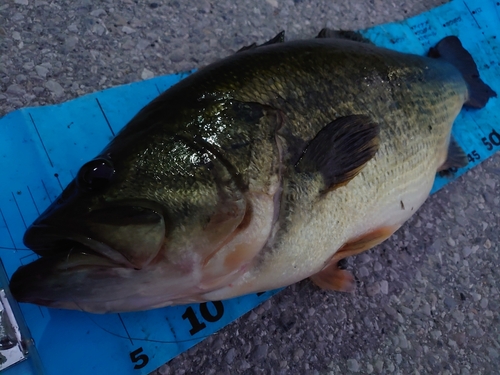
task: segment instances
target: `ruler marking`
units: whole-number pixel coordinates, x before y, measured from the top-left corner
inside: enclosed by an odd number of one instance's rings
[[[155,86],[158,92],[158,94],[161,94],[162,92],[159,88],[157,84],[155,82]]]
[[[130,340],[131,344],[134,345],[132,339],[124,322],[122,318],[120,313],[117,314],[122,324],[127,335],[129,340]]]
[[[50,202],[51,204],[52,202],[52,200],[45,184],[43,180],[41,180],[43,186],[47,196]]]
[[[481,26],[480,25],[474,16],[474,15],[470,9],[465,1],[463,1],[464,4],[467,9],[474,20],[479,29],[481,29]]]
[[[8,233],[15,250],[18,250],[13,238],[13,237],[9,228],[7,222],[3,213],[1,209],[0,210],[0,215],[1,215]]]
[[[60,187],[61,191],[64,191],[64,189],[61,183],[59,178],[59,174],[57,173],[55,173],[54,176],[56,179]]]
[[[25,227],[26,230],[27,228],[27,226],[24,218],[18,203],[13,192],[11,192],[13,198],[16,206],[20,215],[22,220]]]
[[[38,215],[40,215],[40,212],[35,201],[31,191],[28,185],[27,188],[31,198],[36,210]]]
[[[100,109],[107,124],[114,138],[115,134],[106,115],[97,97],[96,100],[96,101]]]
[[[29,115],[29,116],[37,134],[44,150],[51,166],[52,167],[54,166],[52,162],[48,152],[45,146],[41,136],[39,132],[32,116],[30,112]]]

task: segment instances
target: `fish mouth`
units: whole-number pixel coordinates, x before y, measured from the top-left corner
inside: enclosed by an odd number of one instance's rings
[[[165,240],[165,228],[163,215],[154,210],[136,206],[131,208],[110,207],[87,214],[83,219],[73,220],[60,216],[40,218],[28,228],[23,239],[25,245],[41,257],[33,262],[22,266],[14,273],[10,281],[10,289],[17,301],[53,307],[99,312],[106,312],[113,301],[126,299],[134,287],[134,278],[142,277],[160,261]]]
[[[64,257],[68,258],[67,267],[72,267],[72,262],[69,261],[72,255],[79,254],[101,258],[101,263],[108,263],[112,266],[119,266],[129,268],[136,268],[136,266],[127,259],[124,255],[102,241],[97,240],[91,237],[76,233],[69,234],[63,233],[56,228],[45,225],[37,225],[33,224],[26,232],[23,239],[24,244],[34,252],[40,256],[49,258]]]

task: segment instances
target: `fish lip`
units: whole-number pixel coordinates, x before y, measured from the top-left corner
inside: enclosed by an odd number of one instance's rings
[[[60,230],[50,225],[40,224],[33,223],[25,233],[23,239],[24,245],[42,257],[59,257],[65,254],[69,255],[72,252],[76,251],[82,253],[91,254],[103,258],[118,267],[134,268],[134,265],[124,257],[121,253],[104,243],[88,236],[71,231],[66,230]]]

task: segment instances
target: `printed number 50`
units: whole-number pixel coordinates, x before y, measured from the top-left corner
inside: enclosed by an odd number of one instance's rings
[[[134,369],[140,369],[144,367],[148,364],[149,360],[149,357],[145,354],[140,354],[143,352],[143,348],[141,347],[131,352],[130,353],[130,357],[132,362],[137,364],[134,365]],[[138,362],[140,362],[140,363],[136,363]]]

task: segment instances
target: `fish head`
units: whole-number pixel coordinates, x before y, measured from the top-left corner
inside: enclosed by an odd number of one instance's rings
[[[13,294],[18,301],[54,307],[97,312],[134,311],[171,304],[174,299],[182,297],[184,290],[195,285],[200,264],[220,247],[242,221],[246,208],[245,200],[240,188],[236,185],[229,170],[219,158],[191,138],[174,135],[134,132],[132,137],[125,131],[122,137],[120,133],[100,155],[82,166],[75,178],[55,201],[33,222],[24,235],[24,244],[39,256],[38,260],[20,267],[12,277],[10,286]]]

